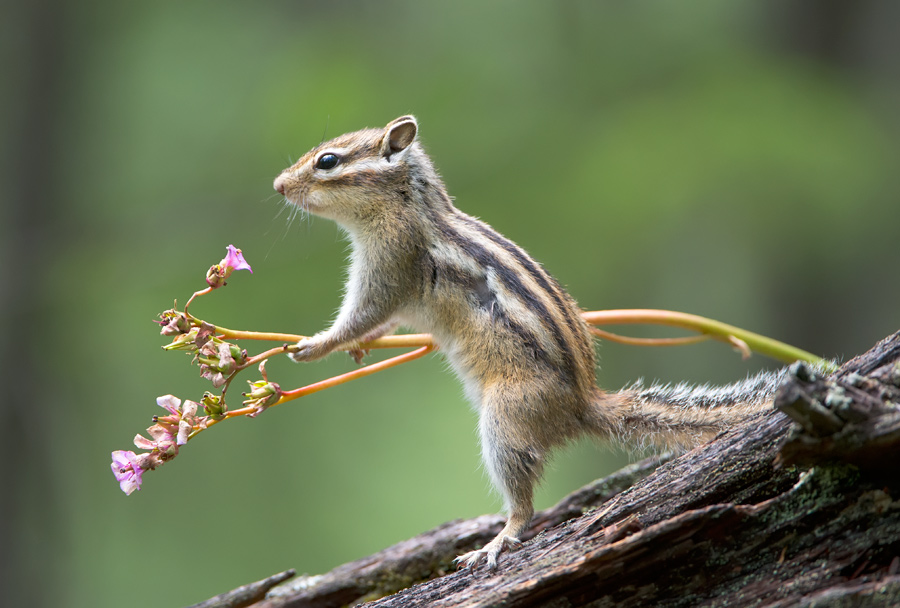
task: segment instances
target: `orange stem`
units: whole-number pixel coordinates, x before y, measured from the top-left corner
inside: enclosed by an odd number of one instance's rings
[[[281,398],[269,407],[273,407],[316,392],[376,373],[419,358],[433,351],[436,347],[432,345],[427,345],[416,350],[365,366],[356,370],[343,374],[296,389],[283,392]],[[255,407],[250,406],[226,412],[223,417],[218,420],[212,419],[207,422],[206,428],[213,426],[222,420],[252,413],[256,411]],[[195,428],[191,434],[191,438],[200,432],[203,428]]]
[[[210,285],[207,288],[197,291],[191,296],[185,305],[184,310],[184,315],[192,318],[188,313],[188,308],[195,298],[210,293],[213,289]]]
[[[598,337],[609,341],[623,344],[643,346],[673,346],[694,344],[708,340],[711,336],[707,335],[690,336],[677,338],[644,338],[624,336],[589,326],[589,331],[594,335]]]
[[[428,345],[415,350],[375,363],[357,369],[310,385],[282,393],[282,397],[272,407],[292,400],[304,396],[382,371],[419,358],[435,350],[434,345]]]

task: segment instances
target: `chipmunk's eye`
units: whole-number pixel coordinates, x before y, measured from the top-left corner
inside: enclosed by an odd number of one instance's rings
[[[321,156],[317,161],[315,165],[315,169],[327,170],[331,169],[338,165],[341,159],[335,154],[331,153],[326,153]]]

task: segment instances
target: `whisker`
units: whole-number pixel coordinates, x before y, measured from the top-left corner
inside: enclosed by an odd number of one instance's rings
[[[325,140],[330,120],[330,115],[327,115],[326,120],[326,124],[325,128],[323,132],[322,139],[320,143],[320,146]]]

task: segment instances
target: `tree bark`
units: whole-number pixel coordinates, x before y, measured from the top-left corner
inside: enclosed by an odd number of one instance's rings
[[[797,363],[775,398],[775,410],[680,457],[648,459],[579,490],[537,517],[522,549],[502,556],[498,570],[453,571],[449,564],[455,556],[489,540],[501,528],[502,518],[491,516],[453,522],[321,576],[298,578],[273,589],[255,608],[322,607],[353,605],[372,600],[367,606],[493,606],[520,607],[543,606],[900,606],[900,502],[893,497],[900,492],[900,331],[828,377]]]

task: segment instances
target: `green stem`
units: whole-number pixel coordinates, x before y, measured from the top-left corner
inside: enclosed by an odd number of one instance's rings
[[[645,324],[650,323],[683,328],[699,332],[727,342],[733,337],[743,342],[752,350],[784,362],[805,361],[829,371],[835,371],[838,367],[833,363],[806,351],[776,340],[724,323],[695,315],[663,310],[636,309],[617,311],[596,311],[583,313],[584,318],[590,323],[600,325],[625,324]]]

